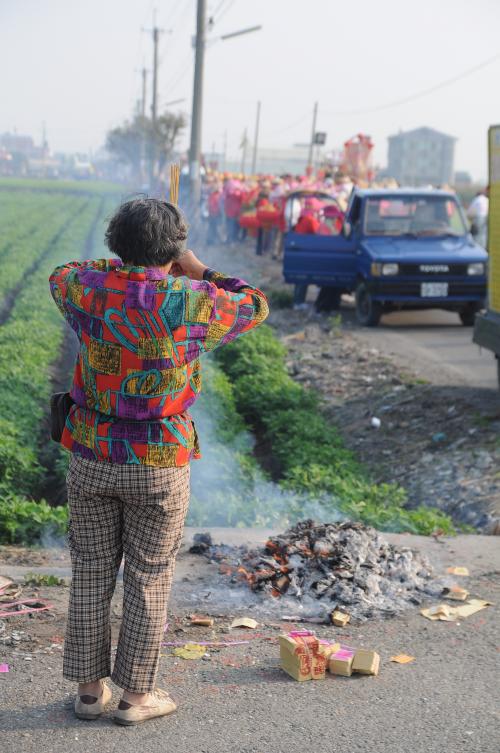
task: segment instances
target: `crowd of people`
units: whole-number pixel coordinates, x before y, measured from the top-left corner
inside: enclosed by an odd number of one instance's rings
[[[205,174],[202,189],[202,214],[207,221],[207,246],[222,243],[233,244],[250,237],[255,238],[256,254],[261,255],[270,252],[278,259],[281,255],[283,234],[289,230],[304,234],[336,235],[341,232],[344,216],[352,189],[356,185],[365,186],[358,181],[339,171],[334,174],[326,169],[314,174],[310,171],[305,175],[257,176],[209,171]],[[471,233],[481,245],[486,246],[486,230],[488,210],[487,189],[478,193],[468,208],[467,215],[471,225]],[[382,188],[397,188],[398,184],[393,179],[386,179],[377,185]]]
[[[326,170],[315,175],[293,176],[289,174],[278,176],[246,176],[239,174],[209,172],[205,177],[202,195],[203,214],[207,220],[207,245],[223,242],[232,244],[251,236],[256,239],[256,254],[261,254],[272,251],[275,256],[280,254],[282,233],[291,228],[300,233],[337,234],[341,230],[343,218],[354,183],[349,177],[339,172],[335,176]]]

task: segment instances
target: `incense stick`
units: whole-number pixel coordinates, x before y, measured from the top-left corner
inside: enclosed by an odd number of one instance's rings
[[[180,165],[176,164],[171,164],[170,169],[170,194],[169,199],[171,204],[177,205],[179,196]]]

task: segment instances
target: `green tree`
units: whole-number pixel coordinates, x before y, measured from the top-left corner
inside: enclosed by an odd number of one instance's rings
[[[134,178],[141,179],[145,160],[150,162],[154,157],[157,163],[157,170],[160,174],[174,151],[177,140],[181,135],[186,125],[185,115],[171,113],[167,111],[158,117],[155,128],[150,118],[138,115],[131,121],[126,121],[123,125],[108,131],[106,145],[108,150],[115,156],[117,160],[129,166]]]

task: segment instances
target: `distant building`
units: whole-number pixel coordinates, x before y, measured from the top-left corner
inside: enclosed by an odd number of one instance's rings
[[[308,162],[309,145],[303,145],[288,148],[284,147],[271,148],[263,147],[258,148],[256,169],[257,173],[268,174],[283,174],[287,173],[296,174],[303,174]],[[240,172],[241,167],[241,157],[239,161],[228,160],[227,170],[234,171]],[[251,171],[252,157],[252,148],[248,147],[245,168],[247,173]],[[323,156],[318,147],[315,147],[315,158],[319,164]]]
[[[471,185],[473,181],[471,176],[469,172],[465,171],[456,171],[454,177],[454,185]]]
[[[406,132],[401,132],[388,138],[389,148],[387,173],[398,181],[400,185],[412,186],[452,184],[454,175],[454,153],[456,138],[427,127],[422,127]]]
[[[35,152],[36,148],[32,137],[27,135],[22,135],[15,133],[3,133],[0,137],[0,145],[10,152],[16,152],[27,156],[31,156]]]

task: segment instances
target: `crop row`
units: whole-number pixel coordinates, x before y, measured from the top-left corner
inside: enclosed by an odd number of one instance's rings
[[[17,196],[6,194],[0,191],[0,254],[21,236],[30,232],[34,225],[31,219],[35,213],[38,217],[40,212],[47,211],[50,205],[50,197],[46,195],[38,195],[33,192],[26,192]]]
[[[82,254],[90,230],[96,219],[100,204],[99,198],[76,198],[71,219],[67,219],[67,207],[62,205],[59,197],[54,197],[52,212],[54,222],[65,227],[44,255],[38,267],[24,280],[6,323],[0,327],[0,351],[2,355],[0,370],[0,491],[4,494],[34,495],[42,479],[43,471],[38,458],[38,450],[41,422],[47,411],[51,385],[51,368],[59,357],[63,334],[62,319],[50,296],[48,288],[48,276],[55,266]],[[35,244],[33,254],[38,252]]]
[[[12,208],[11,214],[18,217],[17,225],[6,236],[2,233],[3,241],[0,258],[2,273],[0,277],[0,309],[3,305],[10,291],[14,291],[21,282],[28,271],[36,268],[43,259],[45,254],[49,253],[54,240],[75,213],[81,207],[82,199],[74,196],[63,196],[57,202],[57,210],[53,198],[44,197],[44,201],[34,202],[21,200],[19,205]]]

